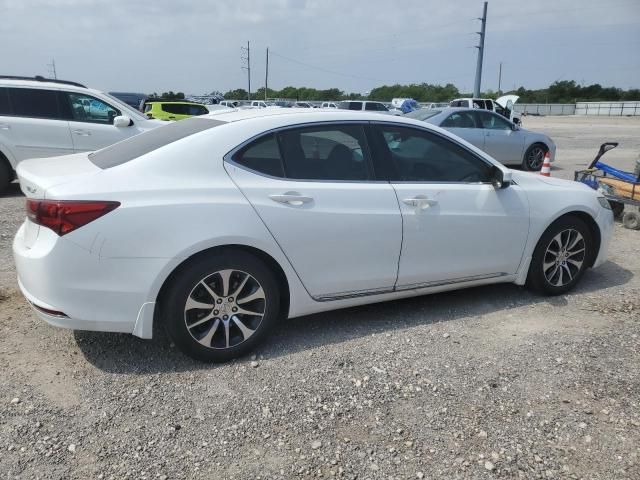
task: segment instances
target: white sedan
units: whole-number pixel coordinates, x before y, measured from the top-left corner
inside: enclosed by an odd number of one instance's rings
[[[280,109],[235,111],[185,120],[156,129],[93,153],[21,162],[17,171],[27,200],[27,218],[15,237],[14,250],[20,288],[39,315],[50,324],[74,329],[124,332],[150,339],[154,322],[162,322],[177,345],[186,353],[204,361],[223,361],[245,353],[261,341],[279,318],[300,316],[352,306],[486,284],[511,282],[551,294],[561,294],[575,286],[587,268],[604,263],[614,221],[606,199],[582,184],[510,170],[480,150],[444,130],[415,120],[363,112]]]

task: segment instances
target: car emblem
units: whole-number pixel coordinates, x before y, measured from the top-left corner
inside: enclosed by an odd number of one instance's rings
[[[33,194],[36,193],[37,189],[37,188],[29,186],[26,186],[26,189],[28,192]]]

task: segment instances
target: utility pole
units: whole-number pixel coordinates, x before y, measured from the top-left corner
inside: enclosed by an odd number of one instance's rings
[[[265,79],[265,90],[264,97],[265,103],[267,100],[268,80],[269,60],[269,49],[267,46],[266,51],[266,58]]]
[[[246,63],[246,67],[244,64],[241,68],[247,70],[248,82],[248,100],[251,101],[251,77],[250,70],[251,72],[250,63],[250,41],[247,42],[247,47],[241,47],[242,54],[241,56],[241,60]],[[246,57],[244,56],[246,52]]]
[[[484,3],[483,17],[478,19],[481,20],[481,31],[477,32],[480,36],[480,40],[479,45],[475,48],[478,48],[478,52],[476,73],[474,91],[474,97],[478,98],[480,95],[481,85],[482,69],[483,61],[484,47],[486,24],[488,2],[486,0]]]
[[[52,63],[46,65],[50,68],[50,73],[54,74],[53,75],[53,78],[57,80],[57,75],[55,63],[55,59],[52,59]]]
[[[501,90],[501,85],[502,67],[502,62],[500,62],[499,67],[499,71],[498,88],[498,96],[500,96]]]

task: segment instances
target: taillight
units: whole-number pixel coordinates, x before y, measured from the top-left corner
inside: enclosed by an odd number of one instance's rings
[[[91,222],[117,208],[120,204],[119,202],[109,201],[82,201],[60,200],[47,200],[27,199],[26,207],[27,213],[27,217],[33,222],[37,224],[51,229],[57,234],[61,236],[66,234]]]

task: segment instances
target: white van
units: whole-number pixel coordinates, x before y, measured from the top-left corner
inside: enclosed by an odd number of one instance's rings
[[[167,124],[158,120],[150,120],[133,108],[108,94],[88,88],[78,83],[37,77],[22,77],[0,76],[0,192],[15,178],[15,169],[20,161],[30,158],[49,157],[88,151],[97,150],[139,133]]]

